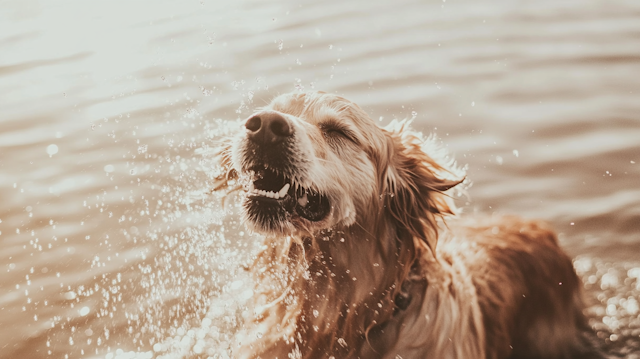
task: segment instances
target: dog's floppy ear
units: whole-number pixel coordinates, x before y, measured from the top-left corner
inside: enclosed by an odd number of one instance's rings
[[[413,236],[423,240],[434,252],[437,239],[437,217],[449,214],[454,214],[455,208],[450,197],[443,193],[464,181],[464,176],[455,173],[452,161],[448,160],[443,156],[437,160],[428,154],[427,148],[434,145],[434,139],[423,140],[421,134],[409,130],[406,122],[394,122],[384,130],[387,137],[387,152],[386,167],[381,171],[383,176],[381,183],[385,209],[397,223],[398,227],[406,230]]]

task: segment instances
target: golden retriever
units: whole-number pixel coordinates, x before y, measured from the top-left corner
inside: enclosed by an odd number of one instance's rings
[[[316,92],[281,95],[246,120],[236,134],[223,140],[218,156],[222,168],[215,189],[240,189],[245,226],[266,236],[251,271],[256,283],[249,316],[237,341],[236,358],[288,359],[345,358],[375,359],[520,358],[574,358],[599,357],[584,332],[589,331],[582,313],[581,284],[567,255],[559,248],[555,234],[543,223],[510,217],[457,220],[449,191],[464,180],[464,176],[436,145],[436,141],[410,130],[407,123],[397,121],[382,129],[356,104],[333,94]],[[444,217],[454,217],[445,225]]]

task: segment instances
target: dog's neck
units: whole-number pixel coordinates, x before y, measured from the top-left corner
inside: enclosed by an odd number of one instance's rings
[[[453,260],[438,259],[428,246],[389,221],[380,220],[369,229],[358,225],[299,237],[269,238],[253,269],[258,285],[255,297],[256,303],[265,309],[256,311],[255,325],[243,345],[245,352],[238,353],[240,358],[287,358],[291,353],[295,358],[310,359],[331,357],[340,358],[377,358],[400,343],[411,348],[411,340],[423,341],[420,357],[446,357],[451,349],[470,347],[461,343],[452,343],[441,338],[456,338],[456,332],[474,333],[481,337],[479,308],[468,303],[475,303],[475,293],[451,287],[452,283],[465,283],[467,287],[472,285],[463,268],[455,268]],[[417,317],[439,327],[438,335],[424,336],[425,327]],[[451,323],[442,314],[451,313],[454,307],[466,312]],[[481,353],[483,348],[472,347],[470,352]],[[404,305],[398,301],[406,300]]]
[[[292,239],[287,255],[288,261],[286,272],[279,275],[289,276],[288,284],[284,286],[289,293],[263,317],[271,326],[288,327],[290,338],[285,344],[280,338],[278,345],[261,353],[262,357],[298,350],[302,352],[302,358],[313,358],[330,354],[338,357],[357,354],[366,340],[368,332],[384,324],[400,309],[395,300],[408,300],[401,295],[402,284],[407,278],[417,254],[413,240],[410,236],[387,221],[367,221],[376,224],[368,229],[357,223],[347,228],[336,228]],[[273,256],[266,256],[266,262],[275,260]],[[273,244],[266,243],[268,248],[273,248]]]
[[[310,332],[308,340],[320,341],[311,348],[334,348],[336,353],[353,353],[364,342],[367,331],[387,321],[396,309],[394,301],[397,294],[414,258],[414,248],[398,238],[395,227],[365,229],[356,225],[342,230],[336,230],[320,233],[312,239],[314,248],[308,252],[309,273],[311,278],[307,286],[307,296],[302,314],[309,317],[310,327],[327,328],[320,336]],[[323,303],[318,298],[323,298],[327,302]]]

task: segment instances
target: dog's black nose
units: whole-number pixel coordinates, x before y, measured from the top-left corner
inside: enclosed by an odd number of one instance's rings
[[[278,143],[293,135],[293,128],[285,117],[276,112],[263,112],[254,115],[248,119],[245,125],[249,139],[260,144],[273,144]]]

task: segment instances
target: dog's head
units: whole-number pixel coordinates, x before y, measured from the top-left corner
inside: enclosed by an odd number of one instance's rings
[[[242,184],[246,195],[243,200],[244,215],[248,225],[258,232],[266,234],[294,234],[301,231],[309,233],[338,226],[347,227],[357,222],[366,228],[367,223],[383,220],[380,216],[385,216],[429,244],[429,229],[434,229],[434,215],[453,212],[444,191],[461,182],[450,169],[425,152],[425,141],[416,133],[407,130],[404,124],[395,122],[386,129],[380,127],[357,105],[339,96],[318,92],[314,93],[280,95],[264,108],[250,116],[243,124],[237,135],[227,141],[221,157],[226,171],[224,179],[234,178]]]

